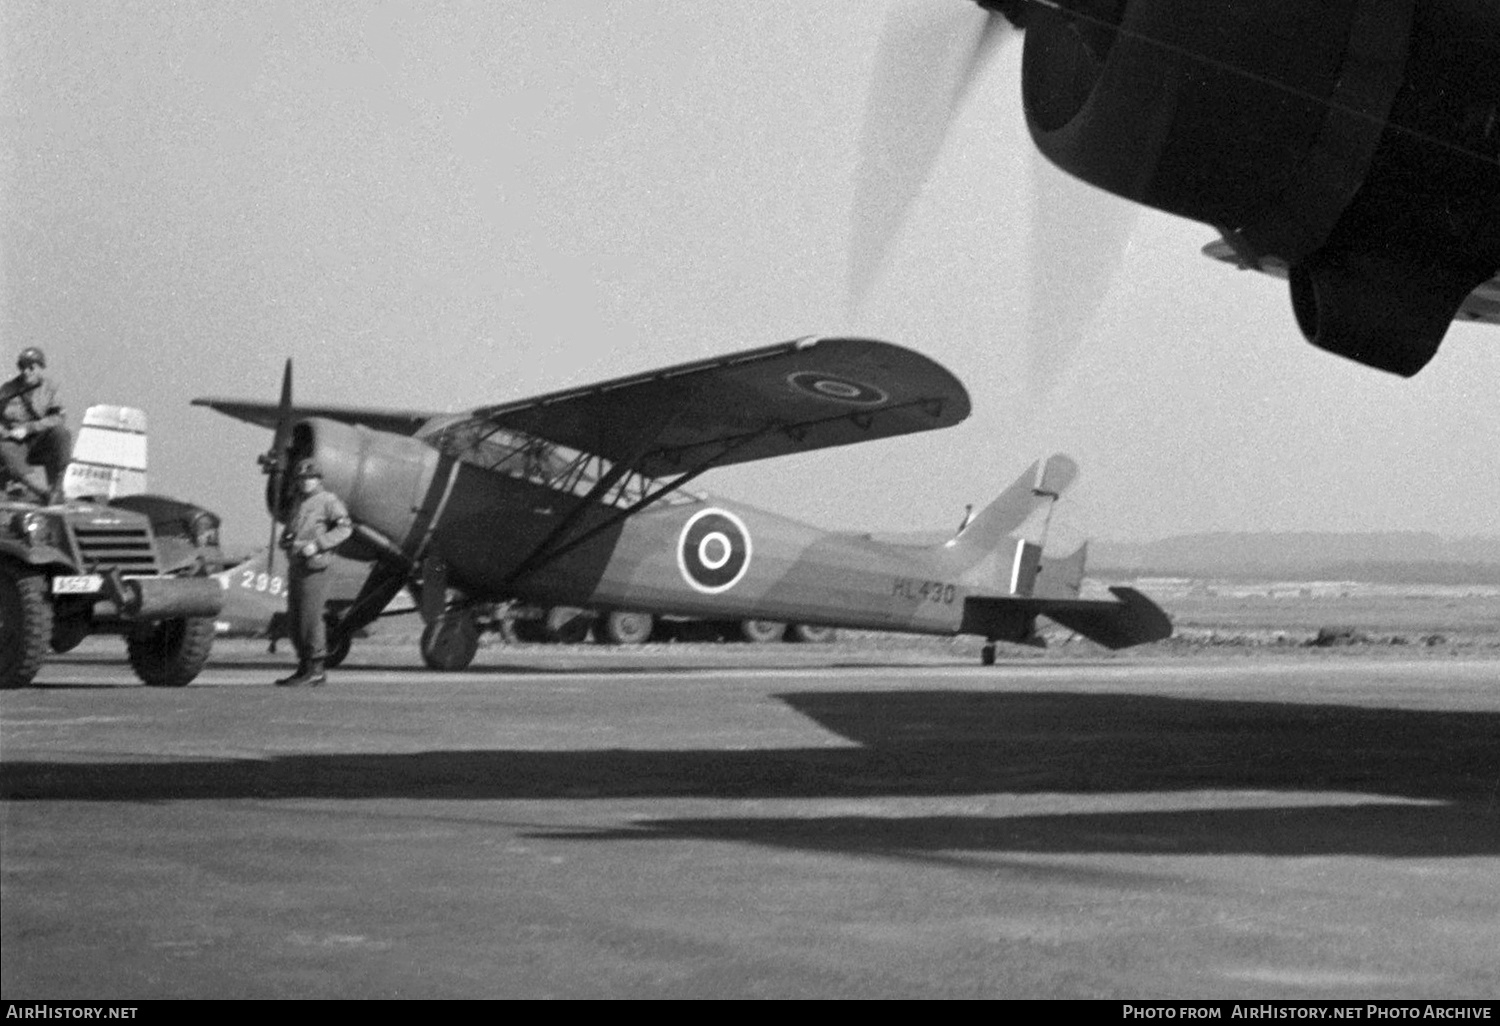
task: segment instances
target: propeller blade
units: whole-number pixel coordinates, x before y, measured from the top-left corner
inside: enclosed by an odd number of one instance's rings
[[[1138,207],[1068,176],[1050,164],[1034,149],[1031,172],[1030,269],[1027,345],[1028,393],[1039,399],[1047,396],[1071,363],[1087,331],[1106,302],[1137,221]]]
[[[292,359],[288,358],[285,364],[278,407],[278,411],[273,443],[273,450],[279,453],[285,448],[289,439],[291,427],[290,423],[292,408]]]
[[[270,532],[267,557],[267,575],[273,572],[276,547],[278,522],[277,513],[280,505],[287,458],[286,450],[290,439],[292,412],[292,361],[289,357],[285,364],[272,445],[269,451],[260,458],[261,465],[268,477],[266,493],[268,509],[270,513]]]
[[[894,6],[880,40],[856,174],[849,270],[849,304],[852,311],[863,302],[906,216],[925,183],[958,107],[1011,27],[1005,14],[989,12],[973,4],[935,4],[928,0],[907,0]]]

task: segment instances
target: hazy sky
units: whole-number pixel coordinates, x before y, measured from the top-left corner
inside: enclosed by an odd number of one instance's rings
[[[1205,530],[1428,530],[1450,535],[1494,533],[1500,502],[1500,328],[1456,325],[1432,365],[1408,382],[1315,351],[1296,332],[1284,284],[1201,257],[1208,228],[1142,211],[1109,297],[1068,362],[1028,355],[1028,317],[1068,306],[1066,280],[1039,307],[1028,274],[1034,191],[1074,215],[1060,245],[1097,250],[1090,222],[1117,225],[1127,205],[1069,182],[1032,157],[1019,108],[1019,45],[1007,47],[969,98],[891,256],[857,313],[846,308],[851,208],[862,120],[887,4],[857,0],[373,3],[0,0],[4,367],[25,344],[45,347],[76,422],[90,402],[140,405],[150,416],[152,488],[220,511],[234,544],[262,539],[266,522],[254,460],[268,433],[187,405],[197,395],[274,398],[283,359],[294,357],[299,397],[315,401],[454,410],[808,334],[864,334],[905,344],[938,359],[968,384],[975,413],[957,429],[710,473],[703,487],[827,526],[912,530],[955,525],[965,503],[984,503],[1038,453],[1068,451],[1084,468],[1064,522],[1075,533],[1130,541]]]

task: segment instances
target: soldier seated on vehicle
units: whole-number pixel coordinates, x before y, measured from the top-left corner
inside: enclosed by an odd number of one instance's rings
[[[71,455],[72,437],[65,425],[58,384],[43,373],[46,365],[45,356],[39,348],[27,347],[17,357],[18,375],[0,386],[0,482],[5,483],[7,493],[23,490],[42,503],[61,501],[63,477]],[[47,487],[42,490],[31,481],[30,472],[32,465],[45,468]]]

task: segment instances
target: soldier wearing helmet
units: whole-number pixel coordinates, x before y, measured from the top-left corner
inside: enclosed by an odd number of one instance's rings
[[[72,436],[65,425],[58,383],[45,374],[46,357],[38,347],[26,347],[17,357],[18,374],[0,386],[0,463],[4,476],[18,483],[43,503],[60,501],[63,476],[71,455]],[[31,466],[41,466],[45,470],[47,489],[37,488],[30,479]]]
[[[317,686],[326,682],[325,662],[327,654],[324,612],[328,590],[328,568],[331,561],[330,553],[352,535],[352,521],[344,504],[337,496],[323,488],[321,471],[313,459],[302,459],[293,467],[294,499],[279,541],[289,559],[288,623],[299,659],[296,673],[275,682],[282,686]]]

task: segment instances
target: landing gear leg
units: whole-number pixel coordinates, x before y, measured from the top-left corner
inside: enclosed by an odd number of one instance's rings
[[[983,666],[994,666],[996,659],[996,646],[995,642],[991,641],[985,644],[981,651],[981,662]]]

